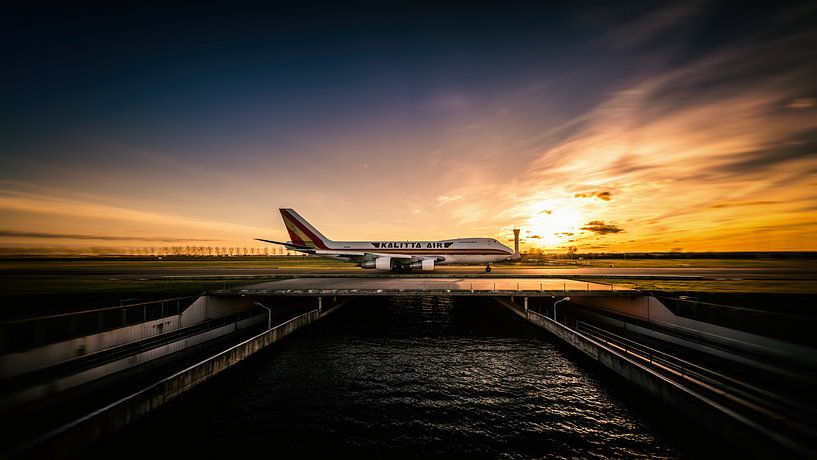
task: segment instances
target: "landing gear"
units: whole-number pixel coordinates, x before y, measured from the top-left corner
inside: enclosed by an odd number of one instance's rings
[[[491,271],[491,269],[490,264],[486,264],[485,271],[486,273],[490,273]]]

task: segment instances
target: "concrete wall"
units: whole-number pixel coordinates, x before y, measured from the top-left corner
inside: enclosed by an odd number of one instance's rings
[[[206,319],[216,319],[232,315],[254,308],[251,297],[232,296],[230,297],[204,296],[199,299],[206,301],[206,312],[205,310]]]
[[[197,324],[209,319],[216,319],[236,314],[253,308],[252,302],[249,298],[241,297],[222,298],[201,296],[180,314],[73,339],[19,352],[8,353],[0,356],[0,379],[10,378],[60,363],[64,361],[155,336]]]
[[[56,393],[91,381],[147,362],[152,360],[187,348],[256,324],[266,323],[266,315],[257,315],[253,317],[203,332],[199,334],[160,346],[88,369],[14,392],[2,394],[0,398],[0,407],[10,407],[49,396]]]
[[[807,367],[811,364],[808,354],[800,354],[795,350],[788,350],[784,347],[770,348],[761,343],[752,343],[751,346],[723,337],[713,345],[713,341],[701,342],[700,339],[690,340],[647,326],[648,327],[585,310],[584,314],[590,316],[597,322],[614,326],[646,336],[655,338],[665,342],[674,344],[739,363],[749,367],[772,373],[809,384],[817,383],[810,375],[802,372],[803,366]],[[731,342],[723,347],[726,341]]]
[[[802,366],[817,370],[817,350],[801,345],[730,328],[676,315],[659,300],[652,296],[632,297],[585,297],[573,296],[572,302],[578,304],[646,321],[703,341],[733,349],[744,350],[749,353],[769,359]],[[639,332],[655,336],[655,334],[641,327]],[[633,325],[628,324],[627,328],[635,330]]]
[[[705,428],[723,437],[732,443],[759,457],[773,458],[790,457],[794,455],[812,458],[814,453],[792,444],[746,418],[692,390],[666,378],[617,351],[578,332],[568,328],[543,315],[530,311],[524,311],[514,304],[498,298],[498,302],[530,322],[550,332],[568,344],[638,387],[689,417]]]
[[[314,310],[297,317],[230,348],[160,381],[135,394],[126,397],[75,421],[13,449],[7,453],[9,457],[23,455],[35,458],[60,458],[73,455],[82,447],[98,440],[112,433],[128,423],[163,405],[188,390],[206,381],[235,364],[285,337],[295,331],[335,311],[346,302],[341,302],[335,307],[321,311]]]
[[[64,361],[173,331],[194,323],[191,317],[204,316],[204,302],[196,306],[192,306],[182,314],[176,315],[69,340],[19,352],[10,353],[0,356],[0,378],[9,378],[57,364]]]
[[[576,304],[588,306],[613,312],[618,314],[648,321],[650,317],[650,296],[619,297],[589,296],[573,296],[571,301]]]

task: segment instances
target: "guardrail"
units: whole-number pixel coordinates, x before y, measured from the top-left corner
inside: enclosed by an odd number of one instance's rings
[[[708,396],[755,420],[763,420],[764,425],[779,432],[791,433],[800,438],[817,440],[817,430],[814,425],[817,420],[817,410],[801,401],[792,399],[778,393],[774,393],[742,380],[654,348],[584,321],[562,314],[556,319],[551,318],[530,309],[529,313],[556,322],[618,351],[683,385]]]
[[[505,283],[492,281],[475,283],[453,282],[424,282],[401,288],[382,288],[376,287],[315,289],[293,288],[250,288],[249,285],[223,289],[210,290],[205,293],[215,295],[274,295],[293,296],[336,295],[351,296],[360,295],[373,296],[380,295],[384,296],[405,295],[439,295],[443,294],[462,295],[474,294],[482,296],[513,295],[527,295],[563,293],[580,293],[584,292],[594,295],[613,293],[624,296],[629,295],[644,295],[640,291],[613,284],[570,281],[566,283],[558,283],[552,286],[546,286],[544,282],[535,281],[527,282]]]
[[[4,380],[0,380],[0,391],[6,392],[49,381],[62,376],[70,375],[108,363],[190,337],[211,331],[230,324],[236,324],[244,320],[263,315],[265,318],[267,313],[255,308],[221,318],[208,320],[198,324],[169,332],[153,336],[133,342],[108,348],[57,363],[51,366],[43,368]]]
[[[75,312],[8,321],[0,323],[0,354],[28,349],[94,334],[130,325],[180,314],[192,304],[200,295],[196,295],[118,306],[92,309]]]
[[[9,458],[23,455],[27,458],[55,458],[77,453],[79,448],[111,434],[121,427],[163,405],[190,389],[206,381],[240,361],[320,318],[323,314],[316,309],[288,320],[186,368],[147,387],[38,437],[24,442],[5,452],[0,452],[0,457]]]

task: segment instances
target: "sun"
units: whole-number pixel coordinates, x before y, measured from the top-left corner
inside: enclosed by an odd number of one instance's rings
[[[538,246],[553,246],[565,243],[574,238],[582,225],[583,220],[580,212],[572,208],[566,207],[557,208],[555,207],[545,207],[535,215],[528,219],[523,230],[524,234],[528,240],[528,244]]]

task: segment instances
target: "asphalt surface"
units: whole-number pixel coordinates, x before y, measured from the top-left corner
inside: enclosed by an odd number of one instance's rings
[[[447,290],[458,291],[529,291],[590,292],[610,292],[612,286],[572,280],[551,278],[544,279],[512,278],[487,279],[483,278],[415,278],[403,277],[399,278],[296,278],[253,284],[241,287],[241,291],[288,290],[345,290],[354,289],[364,291],[416,291],[414,292]],[[616,291],[633,291],[630,289],[616,286]]]
[[[468,266],[460,265],[438,266],[431,272],[413,271],[407,274],[394,274],[387,272],[350,267],[339,269],[324,269],[292,267],[280,268],[271,260],[269,267],[237,268],[218,266],[214,267],[136,266],[99,265],[77,266],[66,265],[62,266],[32,265],[31,269],[21,266],[10,268],[0,268],[0,276],[27,276],[79,276],[93,278],[133,280],[157,280],[177,278],[260,277],[323,276],[378,277],[390,276],[489,277],[595,277],[643,277],[705,279],[761,280],[770,279],[803,280],[817,280],[817,270],[797,268],[716,268],[682,267],[642,268],[622,267],[585,267],[565,268],[529,267],[494,265],[491,273],[486,273],[483,266]]]
[[[817,272],[791,269],[747,268],[614,268],[599,267],[585,268],[522,268],[495,266],[491,273],[486,273],[482,266],[441,266],[430,272],[415,271],[409,274],[394,275],[404,277],[423,276],[456,277],[461,276],[498,277],[518,276],[531,277],[573,277],[577,276],[622,277],[643,277],[730,280],[763,280],[774,279],[797,280],[817,280]],[[211,278],[224,277],[301,276],[305,275],[320,276],[348,276],[377,277],[393,275],[393,273],[362,269],[311,269],[289,268],[245,268],[241,269],[229,268],[138,268],[134,267],[101,272],[90,269],[87,275],[107,278],[116,277],[123,279]]]

